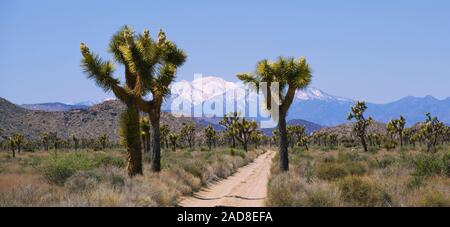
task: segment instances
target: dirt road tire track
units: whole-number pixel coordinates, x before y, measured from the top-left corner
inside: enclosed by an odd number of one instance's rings
[[[196,193],[192,196],[188,197],[181,197],[179,205],[185,207],[206,207],[223,206],[246,207],[260,207],[264,206],[264,202],[267,195],[267,186],[272,160],[275,155],[275,151],[270,150],[256,158],[253,162],[246,166],[239,168],[235,174],[227,178],[214,183]]]

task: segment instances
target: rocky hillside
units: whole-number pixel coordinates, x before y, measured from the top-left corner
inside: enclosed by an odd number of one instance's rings
[[[80,138],[96,138],[100,135],[107,134],[112,141],[118,141],[118,126],[119,118],[125,107],[120,101],[114,100],[106,101],[88,108],[54,111],[30,110],[14,104],[4,99],[0,98],[0,128],[4,130],[3,134],[8,135],[17,132],[24,134],[28,139],[38,139],[42,132],[57,132],[59,137],[68,139],[71,135],[75,135]],[[178,131],[184,123],[196,123],[198,135],[202,132],[203,128],[211,124],[215,130],[221,131],[224,129],[218,122],[223,118],[199,118],[177,117],[163,111],[161,119],[162,123],[169,125],[172,131]],[[298,125],[305,125],[308,134],[321,128],[321,126],[304,120],[290,120],[287,124]],[[273,129],[263,129],[265,135],[271,135]]]
[[[51,112],[38,111],[25,109],[10,102],[4,99],[0,98],[0,128],[4,130],[3,134],[8,135],[14,132],[20,132],[30,139],[37,139],[42,132],[57,132],[59,137],[64,138],[68,138],[72,135],[82,138],[96,138],[102,134],[107,134],[111,140],[118,141],[118,129],[119,115],[124,111],[125,106],[118,101],[106,101],[102,103],[86,109],[71,110],[67,111]],[[162,124],[168,124],[172,130],[177,130],[181,127],[183,123],[190,123],[195,122],[189,118],[179,118],[167,113],[163,113],[161,118]],[[197,130],[200,131],[205,125],[200,123]]]
[[[333,127],[331,127],[323,128],[317,131],[318,133],[323,132],[340,135],[343,136],[349,136],[351,135],[353,131],[353,127],[354,123],[346,123],[348,124],[343,124]],[[368,128],[367,131],[370,135],[370,133],[382,134],[386,134],[386,125],[383,123],[378,122],[374,121]]]

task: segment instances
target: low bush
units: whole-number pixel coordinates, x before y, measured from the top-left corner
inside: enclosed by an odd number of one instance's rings
[[[342,200],[346,202],[351,206],[375,207],[376,206],[392,206],[392,200],[391,196],[378,185],[367,179],[357,176],[347,176],[341,180],[338,184],[341,191],[341,196]]]
[[[319,163],[315,168],[315,174],[319,179],[328,180],[333,180],[344,177],[348,175],[348,171],[346,169],[342,164],[338,163]]]
[[[440,192],[438,191],[432,190],[421,194],[422,196],[419,200],[417,206],[424,207],[450,207],[450,199]]]
[[[354,175],[363,175],[368,172],[368,164],[367,166],[366,162],[358,161],[356,162],[350,162],[344,163],[345,167],[345,168],[349,174]]]
[[[105,154],[94,154],[94,155],[86,153],[54,153],[48,157],[43,161],[41,166],[43,175],[46,180],[51,183],[62,185],[65,183],[66,179],[70,177],[77,172],[80,171],[90,170],[102,166],[115,166],[120,168],[124,166],[124,162],[122,158],[117,158],[109,156]]]
[[[432,154],[419,154],[421,155],[417,155],[414,159],[414,162],[415,170],[413,174],[415,176],[424,176],[443,175],[447,174],[447,168],[449,168],[448,163],[446,163],[445,157],[443,158],[439,158],[438,155]]]
[[[339,200],[339,191],[335,189],[329,184],[322,182],[309,183],[293,173],[280,173],[270,179],[268,189],[268,196],[266,202],[266,206],[287,207],[331,207],[340,206],[341,204]]]

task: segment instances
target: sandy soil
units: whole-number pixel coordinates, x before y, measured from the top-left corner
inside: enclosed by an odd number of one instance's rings
[[[260,207],[264,206],[264,201],[267,195],[267,186],[272,160],[275,154],[275,151],[269,151],[261,155],[248,165],[241,168],[233,175],[225,179],[219,181],[212,184],[190,197],[184,197],[180,199],[179,206],[190,207],[203,207],[224,206],[247,207]]]

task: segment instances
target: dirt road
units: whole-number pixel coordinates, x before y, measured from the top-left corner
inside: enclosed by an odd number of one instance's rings
[[[276,153],[273,151],[268,151],[257,158],[250,164],[239,169],[234,175],[210,185],[197,193],[190,197],[183,197],[180,201],[180,206],[189,207],[203,207],[224,206],[247,207],[259,207],[264,206],[264,201],[267,195],[267,186],[272,159]]]

